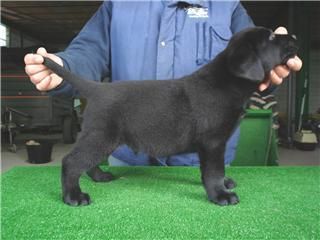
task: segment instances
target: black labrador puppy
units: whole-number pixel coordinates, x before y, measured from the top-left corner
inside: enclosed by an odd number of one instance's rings
[[[80,94],[88,99],[88,104],[85,111],[81,134],[71,152],[64,157],[62,165],[62,178],[63,200],[66,204],[75,206],[90,204],[90,198],[88,194],[82,192],[79,185],[79,178],[85,171],[95,182],[109,181],[113,178],[111,174],[101,170],[98,165],[105,157],[113,152],[119,145],[126,144],[136,151],[142,151],[153,157],[164,156],[189,152],[198,152],[200,159],[202,181],[208,196],[209,200],[219,205],[235,204],[239,202],[238,196],[229,190],[235,186],[235,182],[231,179],[225,177],[224,156],[226,142],[237,125],[239,119],[243,112],[243,106],[265,77],[276,65],[283,64],[297,53],[296,37],[288,35],[275,35],[271,30],[259,27],[244,30],[234,35],[225,50],[218,55],[214,60],[192,74],[179,79],[162,81],[132,81],[112,83],[100,83],[81,79],[46,57],[43,64],[72,85]]]

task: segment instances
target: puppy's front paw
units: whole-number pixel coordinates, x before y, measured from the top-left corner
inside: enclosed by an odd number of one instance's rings
[[[226,177],[224,179],[224,184],[227,189],[232,189],[236,187],[237,186],[235,181],[233,179]]]
[[[63,197],[64,204],[65,203],[71,206],[82,206],[89,205],[91,202],[90,197],[87,193],[83,193],[82,192],[75,194],[76,193],[71,194],[67,194],[66,196]]]
[[[239,199],[236,193],[227,191],[221,191],[215,196],[208,199],[216,204],[221,206],[234,205],[238,203],[239,203]]]

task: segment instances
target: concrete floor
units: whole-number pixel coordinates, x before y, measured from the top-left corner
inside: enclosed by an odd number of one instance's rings
[[[61,140],[61,136],[58,134],[52,135],[49,137],[57,143],[53,147],[52,158],[52,162],[45,164],[31,164],[26,161],[28,157],[25,145],[24,146],[25,139],[32,139],[25,135],[16,140],[18,144],[17,145],[17,152],[13,153],[9,151],[6,145],[2,145],[1,150],[1,171],[4,172],[16,166],[42,166],[59,165],[61,164],[61,160],[65,154],[69,152],[72,147],[72,144],[63,144]],[[288,149],[279,147],[279,157],[280,155],[279,164],[282,166],[308,165],[320,166],[320,150],[319,146],[315,151],[302,151],[295,149]],[[46,135],[45,138],[49,138]]]

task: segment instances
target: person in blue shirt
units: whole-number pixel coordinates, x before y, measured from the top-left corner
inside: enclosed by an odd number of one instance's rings
[[[42,56],[47,56],[61,65],[84,78],[100,81],[109,76],[112,82],[136,80],[163,80],[182,77],[193,72],[211,60],[226,47],[233,34],[245,28],[255,26],[239,1],[227,1],[223,2],[194,0],[184,1],[169,0],[171,1],[143,1],[139,2],[109,1],[104,2],[98,10],[64,51],[56,54],[47,53],[44,48],[39,48],[36,54],[29,54],[25,55],[26,72],[39,91],[47,91],[51,94],[68,94],[77,95],[76,90],[44,66]],[[111,162],[115,165],[147,165],[151,163],[161,165],[199,165],[199,160],[197,154],[187,154],[151,159],[144,153],[135,153],[127,146],[121,146],[113,152]],[[298,71],[303,63],[296,57],[287,62],[287,66],[280,66],[271,71],[269,76],[259,88],[260,91],[266,90],[271,83],[275,85],[280,84],[283,78],[287,76],[290,70]],[[225,155],[225,163],[229,164],[234,158],[240,131],[239,127],[228,142]],[[279,33],[286,33],[286,29],[278,28]]]

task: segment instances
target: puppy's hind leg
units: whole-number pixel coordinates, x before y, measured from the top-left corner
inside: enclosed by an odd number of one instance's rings
[[[64,157],[62,164],[62,176],[61,178],[62,182],[63,200],[66,204],[74,206],[82,205],[86,205],[90,204],[90,198],[88,194],[82,192],[79,183],[79,179],[83,172],[85,172],[95,167],[100,162],[102,158],[109,154],[113,151],[112,147],[114,144],[106,139],[104,131],[83,131],[81,135],[72,151],[68,155]]]

